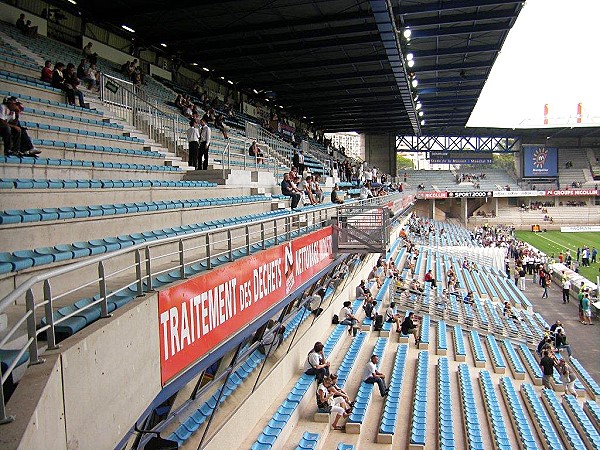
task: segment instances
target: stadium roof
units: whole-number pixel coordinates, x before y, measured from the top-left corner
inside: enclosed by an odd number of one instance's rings
[[[315,126],[326,131],[395,132],[399,134],[425,133],[430,134],[464,128],[501,48],[522,7],[523,0],[429,0],[419,1],[389,0],[226,0],[207,2],[184,0],[166,2],[162,0],[105,0],[86,3],[85,10],[95,22],[129,26],[148,45],[166,44],[169,51],[178,52],[186,63],[210,68],[213,77],[232,81],[242,89],[272,92],[272,104],[282,105],[291,114],[314,121]],[[418,81],[417,91],[424,115],[420,118],[411,86],[411,70]],[[404,59],[409,52],[414,55],[415,67],[409,68]],[[402,37],[405,28],[410,28],[412,35],[408,42]]]

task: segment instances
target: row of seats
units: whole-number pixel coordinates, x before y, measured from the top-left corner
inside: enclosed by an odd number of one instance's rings
[[[570,363],[575,369],[578,373],[582,382],[586,388],[591,397],[596,401],[600,399],[600,386],[587,371],[579,361],[576,358],[572,357],[569,360]]]
[[[550,450],[564,450],[562,443],[554,428],[550,419],[538,396],[533,387],[530,383],[523,383],[521,386],[521,391],[525,405],[529,411],[532,418],[532,422],[538,431],[539,436],[542,440],[542,445]]]
[[[476,330],[471,330],[469,334],[472,349],[476,367],[484,367],[487,360],[480,339],[479,335]]]
[[[7,71],[3,70],[0,70],[0,80],[17,83],[20,85],[23,85],[42,89],[59,94],[63,92],[59,89],[51,86],[41,81],[28,76]]]
[[[593,424],[597,431],[600,432],[600,406],[594,401],[588,401],[590,400],[584,402],[583,407],[584,411],[588,414],[590,420]]]
[[[505,350],[506,356],[507,354],[509,364],[511,368],[514,378],[518,380],[523,380],[525,377],[525,369],[521,360],[518,356],[511,341],[507,339],[503,339],[501,342]]]
[[[362,424],[364,421],[371,397],[374,384],[368,384],[363,381],[360,385],[359,389],[355,398],[355,406],[347,421],[348,424]],[[378,338],[373,351],[372,354],[379,357],[378,367],[380,365],[383,358],[388,339],[384,338]]]
[[[311,450],[317,448],[320,437],[321,436],[317,433],[304,432],[302,437],[299,442],[295,450]]]
[[[397,350],[394,364],[388,386],[389,390],[385,403],[382,418],[379,429],[379,434],[393,436],[396,430],[396,422],[398,417],[400,402],[400,397],[402,390],[402,386],[405,374],[405,368],[407,355],[409,346],[406,344],[400,344]],[[383,443],[382,438],[378,435],[378,442]]]
[[[439,320],[437,327],[437,341],[436,354],[441,355],[445,355],[448,349],[447,338],[447,330],[445,321]]]
[[[75,150],[82,150],[122,154],[141,156],[152,158],[162,158],[163,156],[159,152],[148,150],[139,150],[122,148],[90,144],[75,143],[56,140],[40,139],[32,139],[33,146],[55,147],[55,148]]]
[[[538,385],[541,384],[542,374],[541,369],[531,351],[526,344],[522,343],[518,345],[518,347],[522,356],[527,370],[534,383]]]
[[[487,346],[492,360],[492,364],[494,368],[495,373],[505,373],[506,368],[506,364],[503,357],[494,335],[488,334],[486,337]]]
[[[543,389],[541,397],[549,412],[558,431],[563,438],[563,442],[566,442],[571,449],[582,449],[586,447],[577,430],[567,415],[556,394],[552,391],[548,389]]]
[[[0,178],[0,189],[108,189],[115,188],[119,189],[126,188],[152,188],[161,187],[184,188],[216,187],[217,183],[205,181],[148,180],[111,180],[89,179],[31,179],[9,178]]]
[[[227,226],[289,214],[285,209],[268,212],[210,221],[176,227],[141,232],[100,239],[95,239],[84,242],[77,242],[70,244],[60,244],[53,247],[44,247],[31,250],[23,250],[10,253],[0,253],[0,274],[20,271],[31,267],[35,267],[62,261],[106,253],[161,238],[165,238],[188,234],[220,227]]]
[[[270,201],[270,198],[263,195],[253,195],[251,196],[214,198],[182,200],[112,204],[51,208],[36,208],[20,210],[10,210],[0,211],[0,224],[28,223],[46,221],[106,216],[121,214],[130,214],[143,212],[193,208],[224,205],[233,205],[266,201]]]
[[[489,421],[492,434],[492,438],[494,441],[494,448],[498,450],[511,450],[511,445],[507,430],[504,421],[497,396],[495,392],[493,382],[490,373],[486,370],[479,371],[479,380],[483,395],[484,405]]]
[[[588,448],[600,449],[600,435],[586,414],[581,406],[573,396],[565,396],[563,399],[563,405],[568,414],[571,418]]]
[[[13,91],[4,90],[0,90],[0,96],[4,97],[8,97],[13,96],[18,97],[22,101],[32,102],[51,106],[55,108],[64,108],[76,112],[102,116],[104,114],[100,111],[86,108],[79,107],[81,106],[70,105],[66,103],[46,99],[30,95],[20,94]]]
[[[430,338],[431,318],[429,315],[425,315],[422,319],[420,331],[419,348],[428,348],[430,342]],[[423,347],[420,347],[422,343]]]
[[[169,435],[168,439],[175,441],[181,446],[190,438],[192,434],[200,428],[210,417],[219,404],[223,403],[241,384],[256,368],[262,361],[264,357],[261,353],[255,350],[238,369],[232,372],[227,381],[207,400],[198,408]]]
[[[537,449],[536,439],[527,419],[523,408],[519,400],[515,389],[510,378],[506,377],[502,377],[500,380],[500,388],[506,402],[507,407],[510,413],[511,419],[516,428],[517,436],[520,442],[520,448],[523,450],[532,450]]]
[[[106,120],[102,120],[92,119],[65,114],[55,112],[51,111],[47,111],[42,109],[26,107],[23,109],[23,113],[33,114],[33,115],[49,117],[53,119],[59,119],[93,125],[111,128],[119,130],[123,130],[124,126],[120,124],[110,122]]]
[[[427,404],[428,398],[427,394],[428,388],[429,358],[429,353],[425,351],[420,351],[418,357],[415,378],[415,387],[414,398],[411,416],[412,420],[411,426],[409,432],[410,446],[421,446],[424,448],[426,444],[427,428]]]
[[[472,382],[467,364],[461,363],[458,368],[460,395],[464,419],[463,423],[465,428],[466,435],[467,447],[472,450],[485,450],[481,430],[481,425],[479,420]]]
[[[444,357],[438,359],[437,371],[438,389],[438,442],[439,450],[453,450],[458,447],[455,440],[454,429],[454,421],[453,419],[455,412],[453,408],[448,358]]]
[[[366,340],[367,333],[360,332],[354,338],[337,370],[338,380],[338,385],[343,389],[353,367],[356,361],[362,347]]]
[[[45,166],[79,167],[94,168],[151,171],[172,172],[182,172],[181,168],[176,166],[141,164],[136,164],[112,162],[64,159],[50,158],[18,157],[13,156],[0,156],[0,164],[5,164]]]
[[[456,361],[466,361],[466,349],[465,345],[463,332],[462,328],[458,325],[454,325],[453,329],[454,345],[454,353]]]

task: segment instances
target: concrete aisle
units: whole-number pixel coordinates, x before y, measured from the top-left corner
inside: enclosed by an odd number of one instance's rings
[[[543,290],[539,284],[532,283],[532,277],[528,274],[524,293],[533,305],[534,311],[539,312],[551,326],[557,319],[563,323],[567,337],[572,349],[573,356],[579,360],[596,382],[600,382],[600,322],[596,319],[592,326],[580,324],[578,317],[578,301],[576,295],[571,295],[570,303],[562,304],[562,287],[553,282],[548,291],[548,299],[541,299]]]

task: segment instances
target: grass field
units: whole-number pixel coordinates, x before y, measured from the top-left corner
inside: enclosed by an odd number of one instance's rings
[[[516,231],[517,238],[530,244],[548,255],[555,255],[556,260],[558,260],[558,255],[562,250],[563,254],[569,248],[571,252],[574,261],[576,258],[577,247],[582,248],[585,244],[591,248],[596,247],[600,252],[600,233],[594,232],[565,233],[558,231],[552,231],[536,233],[528,231]],[[600,265],[598,261],[600,257],[598,254],[596,263],[590,264],[590,268],[580,266],[579,270],[580,274],[595,283],[599,270]]]

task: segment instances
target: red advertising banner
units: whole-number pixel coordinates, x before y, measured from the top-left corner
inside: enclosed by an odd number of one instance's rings
[[[204,274],[159,292],[158,303],[161,369],[161,379],[163,385],[183,370],[223,342],[332,262],[332,226],[322,229],[282,245],[261,252],[212,270]]]
[[[575,189],[571,190],[549,190],[545,191],[545,196],[593,196],[600,195],[600,190],[592,189]]]
[[[444,191],[430,191],[428,192],[419,192],[416,194],[418,199],[440,199],[447,198],[448,196],[448,192]]]

